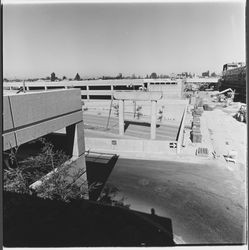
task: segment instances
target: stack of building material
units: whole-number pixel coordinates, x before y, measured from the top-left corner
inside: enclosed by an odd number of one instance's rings
[[[202,137],[200,127],[200,116],[201,116],[203,112],[203,108],[202,107],[198,107],[196,106],[192,113],[193,117],[192,127],[191,136],[191,141],[194,143],[201,143],[202,141]]]
[[[201,143],[202,141],[202,137],[201,133],[200,128],[196,128],[192,130],[191,133],[191,141],[194,143]]]
[[[200,117],[202,114],[204,110],[203,107],[196,107],[193,111],[192,113],[193,117],[196,116]]]
[[[196,97],[195,96],[191,96],[190,99],[190,103],[191,105],[195,105],[196,103]]]
[[[212,111],[214,109],[214,105],[206,104],[204,104],[203,107],[204,110],[207,111]]]
[[[198,156],[207,157],[208,155],[208,149],[207,148],[203,148],[199,147],[196,151],[196,155]]]
[[[193,116],[192,128],[198,127],[199,129],[200,127],[200,120],[199,116]]]
[[[199,107],[203,107],[203,98],[197,97],[196,100],[196,106]]]

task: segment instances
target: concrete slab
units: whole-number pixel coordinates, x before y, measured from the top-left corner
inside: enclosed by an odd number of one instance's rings
[[[246,217],[245,202],[245,184],[242,180],[235,178],[233,174],[225,168],[221,168],[212,162],[193,164],[193,162],[189,162],[184,158],[185,162],[169,161],[158,161],[127,159],[119,158],[105,186],[115,188],[119,191],[115,194],[114,199],[124,198],[124,204],[127,205],[132,209],[149,213],[153,207],[155,214],[172,219],[173,230],[176,243],[193,244],[243,244],[246,240],[245,236],[246,230],[245,221]],[[177,241],[181,238],[181,242]]]
[[[162,92],[158,91],[152,91],[148,92],[144,91],[115,91],[114,94],[114,98],[118,100],[131,100],[144,101],[148,100],[149,101],[153,101],[160,100],[162,97]]]

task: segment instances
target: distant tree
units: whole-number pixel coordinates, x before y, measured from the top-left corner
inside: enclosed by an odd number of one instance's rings
[[[63,76],[63,80],[66,80],[68,78],[65,76]]]
[[[150,78],[155,79],[157,78],[157,75],[154,71],[150,76]]]
[[[214,71],[211,75],[211,77],[216,77],[217,76],[215,72]]]
[[[209,77],[209,72],[210,74],[209,70],[207,71],[202,73],[202,77]]]
[[[147,80],[149,77],[147,73],[146,78]]]
[[[74,79],[74,80],[79,81],[81,80],[80,75],[77,73]]]
[[[132,77],[132,79],[136,79],[136,76],[133,72]]]
[[[54,72],[52,73],[51,74],[51,81],[55,81],[56,80],[56,76]]]
[[[117,77],[116,78],[118,79],[122,79],[123,78],[122,73],[119,73]]]

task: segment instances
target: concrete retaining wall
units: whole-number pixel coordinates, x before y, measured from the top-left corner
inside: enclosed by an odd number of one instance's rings
[[[157,101],[157,114],[159,114],[159,110],[164,106],[164,111],[163,120],[170,120],[181,121],[183,113],[185,107],[188,102],[188,100],[181,100],[177,99],[179,100],[161,100]],[[85,101],[84,99],[84,108],[87,108],[89,113],[90,112],[97,113],[98,111],[103,115],[104,115],[108,116],[111,102],[111,100],[105,101],[101,100],[97,100]],[[141,106],[142,106],[141,113],[146,116],[150,116],[151,112],[151,103],[148,101],[136,101],[136,107]],[[125,114],[130,113],[134,113],[134,103],[131,101],[125,101],[125,111],[124,109]],[[118,104],[118,101],[114,100],[112,104]],[[112,109],[111,116],[114,115],[114,109]]]
[[[146,140],[124,139],[120,139],[98,138],[87,138],[86,136],[85,140],[86,150],[91,150],[95,151],[102,150],[113,151],[114,153],[121,152],[143,153],[152,154],[165,154],[163,153],[172,154],[176,154],[176,148],[170,148],[170,145],[175,146],[176,146],[177,142],[175,141],[166,141],[150,140]]]

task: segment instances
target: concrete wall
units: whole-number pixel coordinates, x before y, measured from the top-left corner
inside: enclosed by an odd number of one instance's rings
[[[163,99],[168,99],[181,98],[182,96],[182,88],[183,84],[182,81],[178,81],[177,84],[171,84],[173,85],[168,84],[162,85],[150,85],[149,90],[152,91],[162,91],[163,95]]]
[[[185,107],[188,102],[188,100],[181,100],[179,99],[171,100],[165,99],[167,100],[161,100],[157,101],[157,115],[159,111],[164,105],[164,115],[163,120],[174,120],[180,123],[183,113]],[[88,109],[87,113],[88,112],[98,113],[99,112],[103,115],[104,115],[108,116],[111,102],[111,100],[99,101],[101,100],[91,100],[89,101],[84,101],[84,107]],[[151,105],[150,101],[136,101],[136,107],[141,106],[142,106],[142,108],[141,112],[146,116],[150,117],[151,111]],[[125,114],[131,113],[132,115],[134,112],[134,103],[131,101],[125,101]],[[118,104],[118,101],[114,100],[112,104]],[[114,109],[112,109],[111,115],[114,115]]]
[[[162,83],[170,82],[169,79],[155,79],[157,80],[149,79],[121,79],[117,80],[113,79],[114,80],[93,80],[71,81],[66,80],[58,82],[41,81],[31,82],[25,82],[26,89],[33,87],[38,87],[43,89],[35,91],[43,91],[49,88],[65,88],[83,87],[87,90],[81,90],[81,96],[87,96],[99,96],[101,95],[106,96],[110,96],[114,94],[113,90],[115,86],[122,86],[127,87],[131,90],[136,86],[143,86],[144,83],[157,82],[164,82]],[[149,91],[163,91],[163,98],[181,98],[182,80],[176,80],[177,84],[152,84],[154,85],[149,84],[148,87]],[[4,82],[4,89],[15,89],[16,91],[23,86],[23,82]],[[89,87],[92,86],[110,86],[110,90],[90,90]]]
[[[75,123],[82,121],[83,117],[82,118],[81,104],[80,91],[75,89],[76,90],[68,90],[52,91],[36,93],[30,93],[6,96],[3,97],[3,148],[6,150],[50,133]]]
[[[174,143],[174,145],[176,145],[177,141],[165,141],[149,140],[123,139],[91,138],[87,138],[86,136],[85,140],[86,150],[100,151],[102,150],[116,152],[116,153],[121,152],[143,153],[150,154],[176,154],[176,148],[170,148],[170,143]]]

